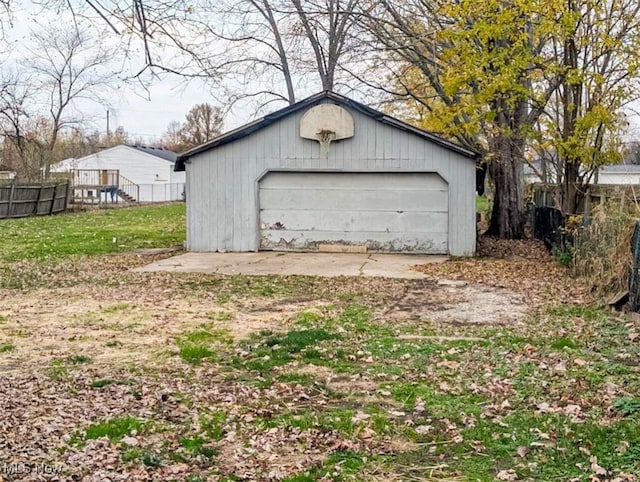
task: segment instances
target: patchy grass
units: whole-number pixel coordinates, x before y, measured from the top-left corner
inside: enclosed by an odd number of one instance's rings
[[[216,353],[207,346],[206,345],[190,343],[180,344],[179,351],[179,355],[182,360],[188,363],[195,364],[199,364],[205,360],[212,360],[216,358]]]
[[[285,365],[296,359],[301,359],[307,363],[321,361],[324,355],[314,347],[325,341],[340,339],[340,335],[328,331],[324,329],[307,329],[305,330],[292,330],[284,334],[275,335],[270,332],[263,332],[249,345],[250,351],[246,352],[244,358],[238,357],[232,358],[232,362],[236,365],[263,372]]]
[[[86,364],[91,362],[91,358],[85,355],[71,355],[67,357],[66,357],[65,361],[70,364],[73,365],[77,365]]]
[[[126,311],[136,307],[133,304],[129,303],[118,303],[106,307],[102,309],[102,313],[109,314],[116,313],[122,311]]]
[[[57,259],[72,255],[94,255],[125,251],[142,248],[177,246],[185,241],[185,203],[163,205],[116,209],[95,210],[79,213],[37,217],[1,221],[3,242],[0,246],[0,262],[11,262],[32,259]]]
[[[544,295],[552,304],[531,303],[532,310],[518,323],[467,322],[463,310],[444,320],[440,315],[465,298],[473,283],[463,289],[437,287],[433,281],[266,276],[262,277],[132,273],[137,257],[73,257],[56,248],[58,255],[34,254],[37,264],[21,263],[11,282],[27,283],[38,291],[5,290],[0,301],[3,335],[20,350],[0,358],[0,369],[7,368],[3,421],[26,429],[7,434],[20,459],[36,451],[67,466],[65,480],[110,471],[130,480],[142,475],[155,480],[312,480],[509,480],[632,480],[640,475],[640,364],[639,327],[632,319],[594,305],[577,306],[554,298],[553,288]],[[477,269],[490,278],[507,266],[514,271],[498,280],[517,279],[523,289],[539,291],[541,284],[528,284],[529,271],[516,261],[503,260],[488,272],[474,260],[459,260],[455,265],[466,278]],[[478,302],[501,295],[484,284]],[[136,311],[135,327],[128,318],[130,309]],[[9,284],[0,272],[0,285]],[[43,434],[43,422],[52,432]]]
[[[5,353],[13,351],[15,347],[14,346],[13,344],[9,343],[0,343],[0,353]]]
[[[95,440],[103,437],[107,437],[111,443],[117,442],[127,435],[140,433],[148,424],[140,419],[129,416],[124,416],[107,420],[89,425],[86,429],[76,431],[69,442],[73,445],[82,445],[88,440]]]
[[[64,360],[62,359],[54,359],[46,371],[50,378],[54,380],[61,381],[65,380],[69,374],[69,370]]]
[[[103,388],[110,385],[135,385],[135,382],[133,380],[123,379],[118,379],[105,378],[101,379],[97,379],[92,381],[89,386],[95,389]]]
[[[201,328],[195,331],[185,333],[178,339],[179,355],[182,360],[188,363],[195,364],[199,364],[205,360],[211,361],[216,359],[217,355],[212,346],[218,347],[233,344],[233,338],[227,328],[211,328],[204,324]]]

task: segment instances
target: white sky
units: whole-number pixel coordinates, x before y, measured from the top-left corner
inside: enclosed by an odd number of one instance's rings
[[[129,85],[118,85],[118,79],[114,83],[118,88],[108,99],[108,105],[97,105],[90,102],[80,102],[75,107],[86,120],[84,128],[90,132],[96,130],[106,133],[107,123],[107,110],[109,110],[109,125],[112,132],[121,125],[133,140],[141,138],[146,142],[159,139],[172,121],[184,122],[186,113],[196,104],[207,103],[224,107],[211,94],[209,88],[199,81],[192,81],[186,85],[183,78],[175,75],[165,75],[147,82],[146,88],[133,82]],[[6,69],[18,70],[25,68],[19,63],[29,55],[24,53],[30,41],[30,30],[37,30],[38,26],[54,21],[63,23],[70,20],[70,16],[50,13],[42,14],[38,7],[32,3],[27,2],[22,4],[14,4],[12,25],[5,29],[5,40],[10,46],[7,53],[0,60],[0,66]],[[225,116],[224,130],[232,129],[249,121],[254,116],[245,108],[237,108]],[[142,65],[142,57],[136,58],[134,54],[132,69],[139,69]]]
[[[175,78],[166,78],[161,81],[154,82],[145,93],[141,86],[138,95],[131,89],[123,90],[118,97],[112,100],[112,105],[109,109],[110,113],[110,128],[112,132],[118,126],[122,126],[132,138],[143,138],[147,142],[159,137],[166,131],[167,127],[171,121],[183,122],[187,113],[195,104],[204,103],[217,104],[205,87],[193,83],[186,87],[182,85],[180,80]],[[106,107],[101,111],[96,107],[92,107],[94,122],[99,130],[106,131]],[[225,130],[245,121],[229,116],[225,123]]]

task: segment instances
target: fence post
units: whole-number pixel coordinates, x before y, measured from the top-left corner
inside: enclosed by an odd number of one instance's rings
[[[54,187],[53,195],[51,201],[50,209],[49,210],[49,214],[53,214],[54,213],[54,209],[57,197],[58,189],[58,185],[57,183]]]
[[[12,182],[10,187],[9,198],[8,206],[7,211],[7,218],[11,218],[12,216],[12,211],[15,192],[15,182]]]
[[[65,185],[65,194],[63,206],[63,211],[67,211],[70,196],[73,191],[69,188],[71,188],[71,183],[68,179]]]
[[[39,203],[42,195],[43,189],[44,191],[44,186],[41,184],[38,191],[35,203],[34,212],[33,214],[37,216],[38,215],[38,211]]]

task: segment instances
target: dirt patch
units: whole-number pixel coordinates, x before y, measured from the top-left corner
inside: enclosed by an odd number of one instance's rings
[[[511,324],[521,322],[525,317],[530,309],[523,295],[503,288],[497,288],[479,284],[469,285],[465,283],[454,285],[439,285],[435,283],[431,283],[428,288],[409,289],[381,312],[383,317],[390,317],[397,320],[429,320],[444,323],[464,323],[494,325]]]
[[[15,348],[0,359],[0,373],[28,367],[48,367],[53,360],[80,355],[89,356],[93,365],[124,365],[131,362],[150,363],[162,361],[162,353],[176,352],[176,341],[183,333],[207,327],[224,330],[235,342],[264,330],[280,331],[285,329],[293,315],[304,309],[321,303],[287,302],[283,300],[265,302],[262,307],[255,303],[247,310],[228,303],[221,305],[213,304],[206,293],[185,297],[167,296],[163,298],[150,294],[146,298],[142,289],[134,294],[127,290],[94,287],[90,289],[81,287],[56,290],[43,290],[25,293],[8,291],[0,302],[0,312],[5,320],[1,322],[0,343],[9,343]]]
[[[522,322],[529,310],[522,295],[503,289],[497,289],[480,285],[457,288],[445,288],[445,292],[451,295],[450,302],[442,304],[440,310],[430,314],[431,319],[438,322],[451,323],[466,323],[494,325],[512,324]]]

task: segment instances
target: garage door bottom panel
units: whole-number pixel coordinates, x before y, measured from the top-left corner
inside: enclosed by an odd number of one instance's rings
[[[429,232],[421,236],[415,233],[408,235],[402,236],[397,233],[365,232],[308,231],[274,230],[261,230],[261,236],[260,249],[264,250],[287,251],[318,251],[320,245],[363,246],[367,247],[368,252],[379,252],[383,253],[396,252],[411,252],[419,254],[447,254],[447,233]]]

